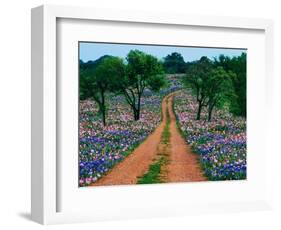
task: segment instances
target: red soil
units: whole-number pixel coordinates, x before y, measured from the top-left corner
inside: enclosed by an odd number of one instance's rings
[[[201,181],[205,181],[206,179],[203,174],[200,167],[197,155],[193,153],[190,147],[181,135],[177,127],[175,115],[172,108],[172,102],[174,97],[174,93],[168,100],[168,109],[171,121],[170,125],[170,129],[171,137],[170,136],[171,152],[169,162],[167,166],[167,182],[180,182]]]

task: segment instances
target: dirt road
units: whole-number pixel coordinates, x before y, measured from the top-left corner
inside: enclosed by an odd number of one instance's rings
[[[163,149],[163,143],[161,143],[161,139],[167,119],[166,111],[168,111],[170,119],[169,121],[170,133],[169,145],[168,157],[168,162],[163,171],[165,175],[161,175],[161,178],[165,178],[165,182],[178,182],[201,181],[207,180],[203,175],[198,162],[196,154],[192,153],[191,148],[186,143],[184,139],[181,135],[177,127],[175,115],[173,111],[173,100],[176,93],[172,93],[165,97],[162,102],[162,120],[160,124],[150,136],[142,143],[127,157],[120,163],[118,164],[106,175],[96,182],[92,184],[92,186],[105,185],[115,185],[136,184],[138,179],[148,171],[149,167],[157,158],[157,154],[159,154],[159,149]]]
[[[180,133],[177,127],[175,114],[174,114],[172,105],[174,96],[173,94],[168,101],[168,110],[170,118],[170,131],[171,135],[170,140],[171,149],[169,163],[167,166],[167,182],[180,182],[199,181],[203,181],[207,179],[204,177],[199,164],[197,155],[193,153],[190,147],[186,142]]]

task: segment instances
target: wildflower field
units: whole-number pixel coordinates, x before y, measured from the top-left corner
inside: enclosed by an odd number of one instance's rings
[[[246,118],[236,117],[229,113],[227,109],[222,109],[214,111],[214,115],[211,122],[207,122],[207,112],[203,113],[204,118],[206,119],[196,120],[195,117],[197,107],[195,99],[190,90],[185,90],[175,96],[174,104],[174,108],[178,121],[178,126],[187,141],[191,146],[195,153],[199,154],[200,163],[205,175],[210,180],[233,180],[246,179]]]
[[[195,99],[190,90],[184,90],[180,81],[177,77],[169,76],[169,86],[157,93],[153,93],[149,90],[146,91],[142,101],[142,114],[140,120],[134,121],[132,113],[123,96],[117,95],[110,95],[110,103],[108,113],[108,125],[104,127],[102,124],[97,105],[93,100],[84,100],[80,102],[80,141],[79,164],[80,175],[79,186],[86,186],[96,181],[127,156],[142,142],[150,135],[159,124],[161,120],[161,102],[164,96],[172,92],[177,91],[174,101],[174,109],[178,122],[178,126],[187,143],[190,144],[193,150],[199,157],[200,164],[205,176],[210,180],[237,180],[246,178],[246,122],[245,118],[235,117],[225,109],[215,110],[212,121],[208,123],[206,111],[203,111],[201,120],[196,120],[195,117],[197,107]]]
[[[161,120],[161,103],[164,96],[181,88],[182,86],[178,79],[173,76],[168,76],[168,85],[157,93],[154,93],[149,90],[146,90],[141,102],[142,110],[141,118],[137,121],[134,120],[133,115],[130,108],[122,95],[107,95],[110,99],[109,102],[107,116],[107,126],[102,125],[101,117],[98,110],[98,106],[96,102],[92,100],[80,100],[80,121],[79,136],[80,140],[79,161],[79,186],[87,186],[99,179],[115,165],[121,161],[128,155],[142,142],[147,138],[159,124]]]
[[[181,47],[122,44],[108,44],[89,42],[80,42],[79,55],[79,187],[88,186],[142,184],[228,180],[241,180],[247,178],[247,165],[246,152],[247,148],[246,133],[247,98],[246,85],[247,81],[246,72],[247,55],[246,50],[234,50],[219,48]],[[170,50],[179,49],[181,53]]]

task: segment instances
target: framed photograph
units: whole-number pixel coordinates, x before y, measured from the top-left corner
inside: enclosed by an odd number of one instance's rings
[[[116,219],[182,215],[198,213],[236,211],[262,210],[271,208],[272,188],[271,166],[272,154],[266,141],[269,137],[269,124],[272,110],[273,58],[273,24],[270,20],[164,14],[153,12],[132,12],[47,5],[32,9],[32,219],[43,224],[49,224]]]

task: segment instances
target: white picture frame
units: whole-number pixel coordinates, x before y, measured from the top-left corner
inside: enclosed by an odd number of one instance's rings
[[[272,87],[273,83],[273,24],[272,20],[223,17],[164,14],[152,12],[133,12],[61,6],[45,5],[32,9],[32,140],[32,201],[31,205],[32,219],[42,224],[50,224],[115,219],[179,215],[221,211],[264,210],[272,207],[272,188],[271,165],[272,155],[268,146],[264,146],[266,163],[264,166],[265,174],[261,184],[256,185],[262,190],[254,200],[250,200],[237,198],[232,200],[222,199],[221,202],[207,199],[202,203],[195,201],[189,207],[187,202],[180,203],[173,200],[162,206],[156,203],[146,207],[134,206],[128,201],[124,208],[120,207],[112,211],[103,210],[96,208],[91,211],[87,210],[83,212],[74,205],[71,211],[58,210],[58,205],[61,194],[57,192],[59,186],[57,178],[60,166],[57,161],[58,159],[56,154],[58,149],[57,136],[57,97],[59,89],[57,83],[57,51],[58,28],[57,24],[59,19],[84,20],[102,21],[110,24],[114,22],[148,24],[155,27],[159,26],[180,27],[190,26],[203,28],[216,28],[227,30],[259,31],[263,33],[264,44],[263,63],[265,73],[261,75],[265,83],[263,92],[259,95],[265,102],[266,109],[264,131],[264,135],[268,137],[269,133],[267,125],[270,119],[273,103]],[[99,194],[113,192],[124,192],[149,194],[164,189],[160,187],[148,187],[144,188],[138,187],[131,188],[125,187],[116,187],[112,191],[106,188],[99,188]],[[166,192],[177,192],[180,197],[183,192],[187,193],[191,187],[184,184],[165,185]],[[218,189],[211,185],[199,184],[193,185],[200,189]],[[239,184],[231,184],[229,189],[239,189]]]

